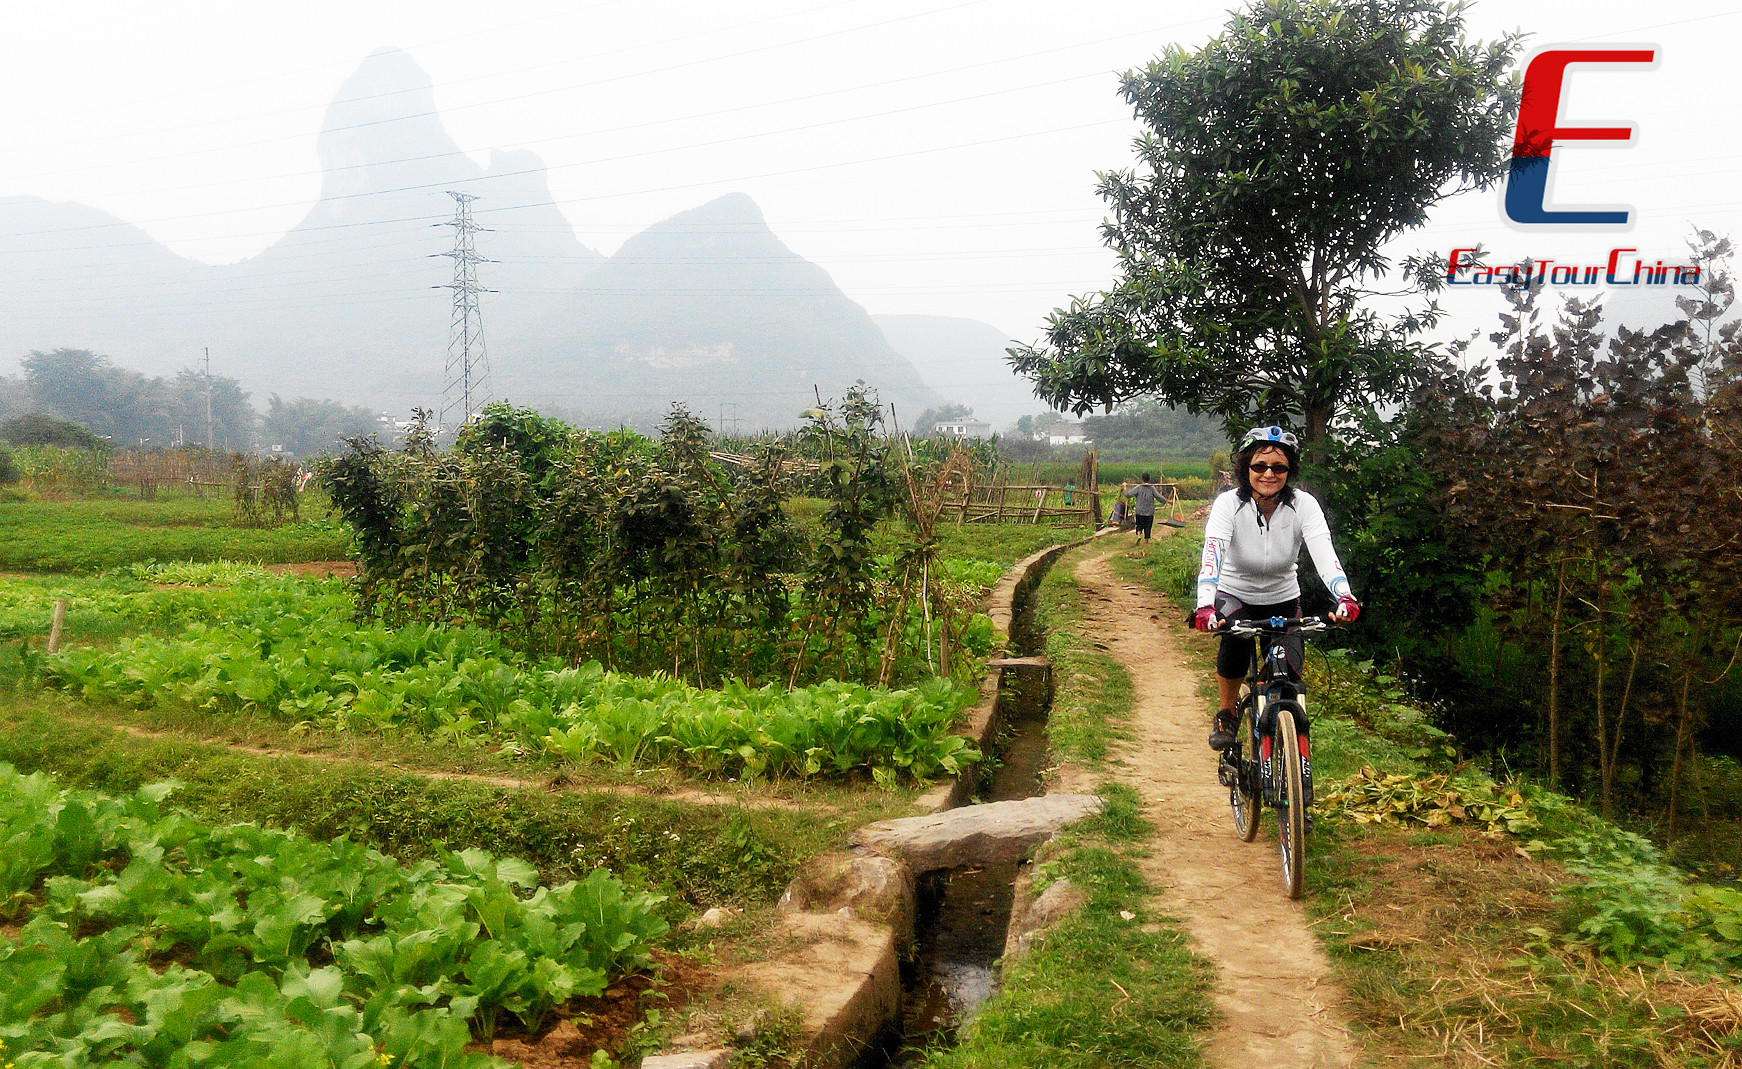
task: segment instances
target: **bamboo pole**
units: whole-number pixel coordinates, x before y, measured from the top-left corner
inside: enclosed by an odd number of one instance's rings
[[[67,607],[67,598],[57,598],[54,606],[50,632],[47,645],[47,652],[51,654],[57,653],[61,640]]]

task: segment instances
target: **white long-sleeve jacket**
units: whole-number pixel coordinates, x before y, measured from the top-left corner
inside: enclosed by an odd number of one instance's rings
[[[1277,604],[1300,596],[1296,565],[1304,542],[1324,583],[1334,597],[1352,597],[1350,585],[1335,552],[1323,508],[1310,494],[1295,488],[1291,503],[1280,505],[1267,523],[1253,501],[1240,502],[1236,491],[1223,492],[1214,501],[1206,526],[1197,591],[1197,606],[1213,605],[1217,592],[1222,590],[1246,604]]]

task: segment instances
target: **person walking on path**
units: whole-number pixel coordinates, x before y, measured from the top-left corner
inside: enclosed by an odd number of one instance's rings
[[[1153,526],[1156,502],[1158,497],[1157,488],[1152,482],[1150,473],[1145,472],[1141,474],[1141,482],[1125,493],[1133,501],[1133,508],[1137,541],[1146,542],[1150,540]]]

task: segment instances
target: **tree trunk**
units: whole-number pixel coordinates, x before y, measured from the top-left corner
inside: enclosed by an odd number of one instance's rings
[[[1595,557],[1596,550],[1593,546],[1593,572],[1595,615],[1593,640],[1590,647],[1596,670],[1594,701],[1597,732],[1600,788],[1600,811],[1605,818],[1613,818],[1612,771],[1607,760],[1608,723],[1605,700],[1608,663],[1603,608],[1606,590],[1600,572],[1601,565]]]
[[[1612,809],[1612,789],[1618,767],[1624,728],[1625,713],[1629,704],[1640,652],[1640,644],[1636,641],[1630,644],[1630,661],[1621,699],[1615,711],[1614,733],[1607,752],[1600,757],[1604,764],[1603,775],[1605,787],[1605,805]]]
[[[1331,402],[1313,403],[1309,402],[1303,405],[1303,415],[1304,425],[1301,437],[1301,450],[1303,458],[1314,465],[1323,464],[1332,422],[1335,416],[1335,407]]]
[[[1549,787],[1558,791],[1561,782],[1559,741],[1560,737],[1559,706],[1560,643],[1565,591],[1565,570],[1568,563],[1563,560],[1556,574],[1557,588],[1554,610],[1551,619],[1551,639],[1549,669],[1548,725]]]
[[[1685,668],[1678,704],[1678,721],[1668,793],[1668,810],[1665,843],[1666,848],[1673,845],[1678,831],[1679,784],[1689,724],[1688,698],[1693,670],[1691,660]]]

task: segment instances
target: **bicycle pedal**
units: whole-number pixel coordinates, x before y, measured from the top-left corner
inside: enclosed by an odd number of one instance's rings
[[[1219,762],[1217,772],[1219,785],[1226,787],[1232,787],[1236,785],[1237,779],[1237,770],[1226,760]]]

